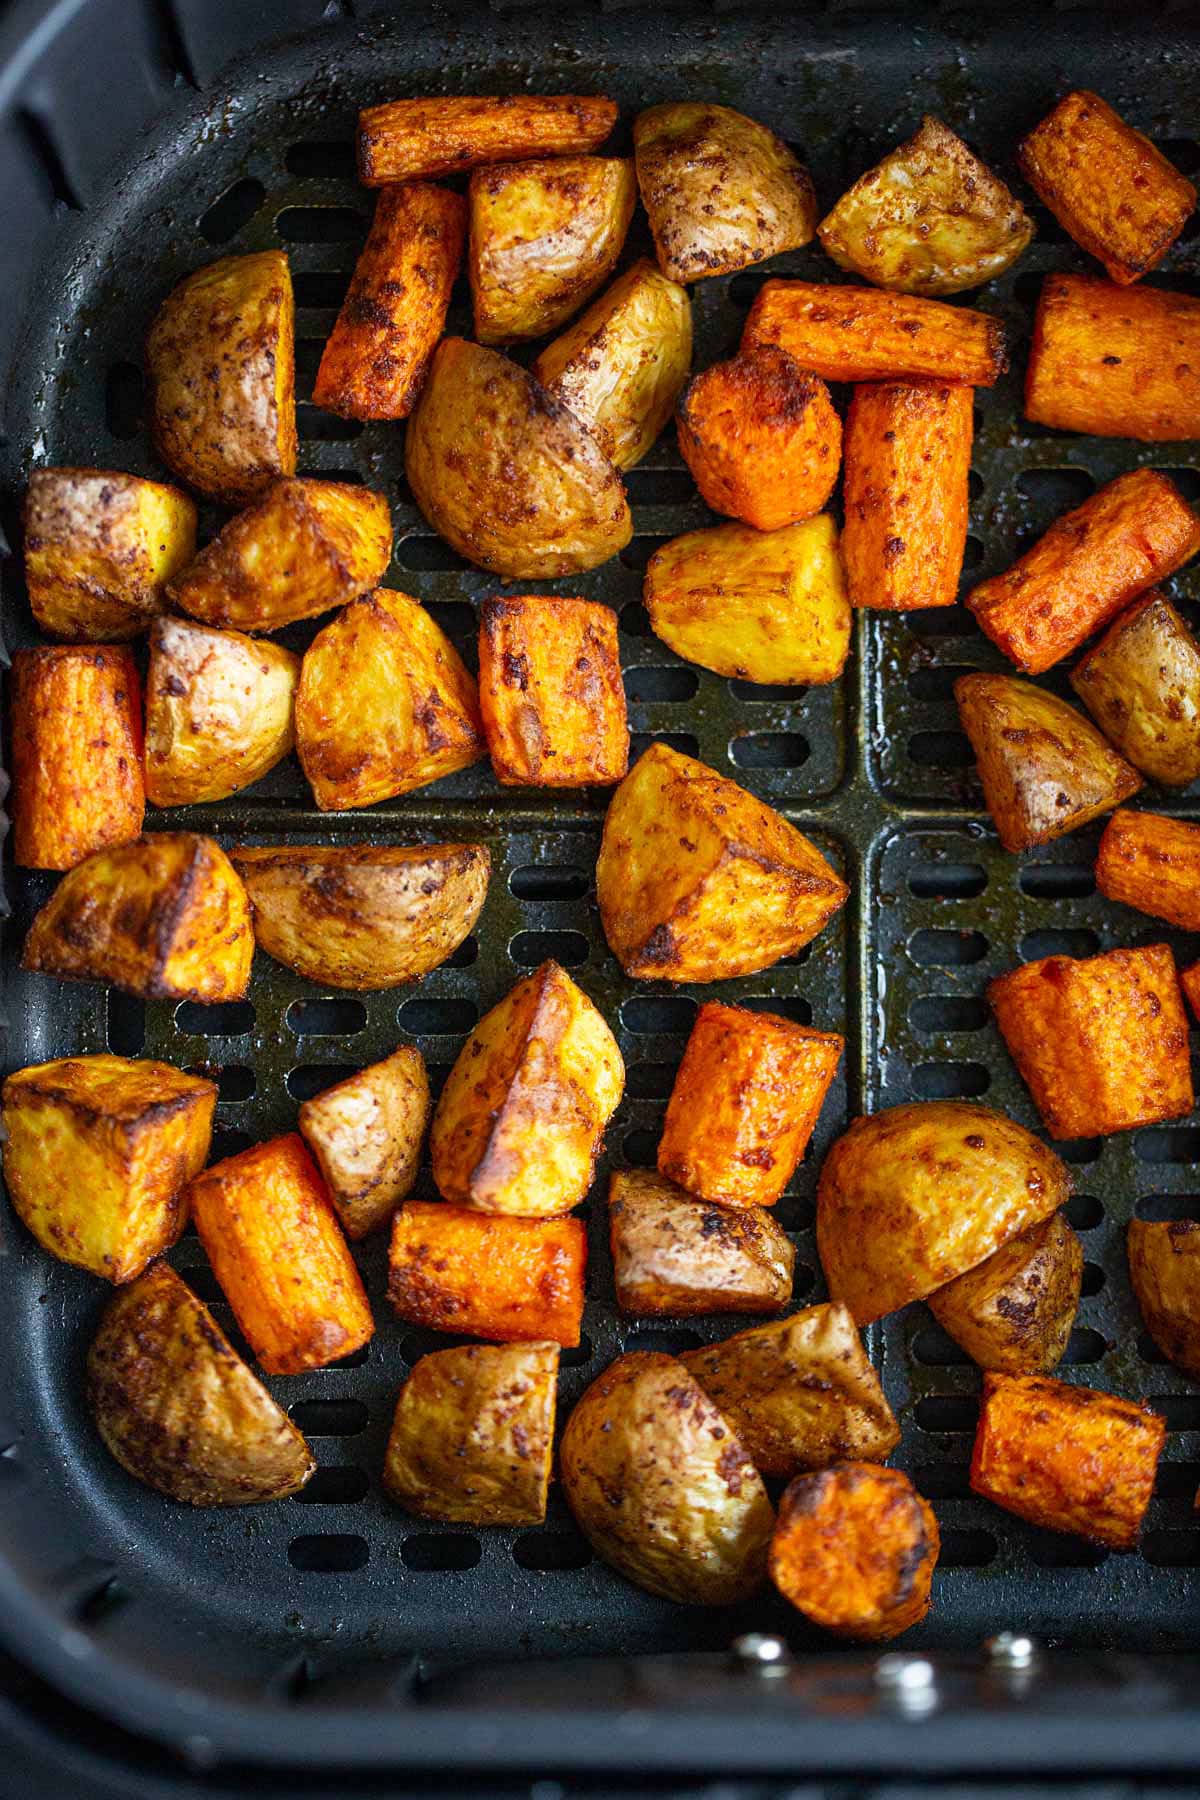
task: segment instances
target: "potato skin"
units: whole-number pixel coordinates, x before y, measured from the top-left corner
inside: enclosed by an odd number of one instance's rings
[[[678,1359],[652,1352],[621,1356],[585,1391],[567,1422],[560,1453],[562,1482],[573,1515],[598,1554],[628,1580],[656,1595],[683,1604],[728,1605],[751,1596],[762,1583],[774,1516],[761,1479],[734,1432]]]
[[[131,653],[123,647],[60,646],[20,650],[13,653],[10,682],[13,855],[18,867],[68,870],[98,850],[136,838],[143,828],[145,795],[142,768],[141,682]]]
[[[151,802],[164,807],[223,799],[258,780],[287,755],[294,744],[293,709],[301,659],[283,646],[255,640],[240,632],[222,631],[175,618],[160,618],[152,629],[146,692],[146,790]]]
[[[1187,931],[1200,931],[1200,826],[1159,814],[1121,809],[1113,814],[1101,838],[1095,866],[1097,885],[1102,894]]]
[[[303,1436],[230,1345],[208,1309],[165,1262],[158,1262],[111,1299],[87,1357],[87,1403],[106,1447],[131,1476],[175,1500],[195,1506],[242,1505],[283,1499],[303,1489],[317,1465]]]
[[[365,109],[359,115],[358,148],[359,179],[368,187],[408,182],[424,177],[456,173],[478,165],[594,150],[609,135],[618,117],[616,103],[603,96],[517,94],[503,97],[453,96],[397,100]]]
[[[749,312],[742,339],[742,352],[762,344],[778,344],[801,365],[828,381],[863,382],[924,379],[991,387],[1008,366],[1002,322],[981,312],[928,299],[857,287],[774,279],[765,283]]]
[[[960,1102],[926,1102],[899,1106],[856,1120],[831,1148],[820,1174],[817,1204],[817,1246],[832,1300],[845,1302],[859,1327],[929,1294],[985,1260],[1010,1240],[1059,1209],[1071,1194],[1068,1166],[1027,1130],[991,1108]]]
[[[1200,646],[1171,602],[1154,588],[1117,617],[1100,640],[1085,653],[1070,674],[1071,685],[1107,737],[1126,758],[1145,775],[1165,786],[1184,786],[1200,776]]]
[[[421,1147],[431,1108],[428,1078],[423,1059],[415,1046],[401,1045],[391,1056],[360,1071],[304,1102],[298,1112],[298,1127],[325,1180],[334,1208],[348,1237],[357,1240],[390,1218],[395,1206],[411,1191],[416,1179]]]
[[[728,1207],[701,1201],[651,1171],[625,1170],[612,1173],[609,1194],[610,1241],[617,1301],[623,1312],[640,1316],[686,1317],[700,1314],[773,1312],[786,1305],[791,1294],[796,1251],[786,1234],[765,1209]]]
[[[582,599],[541,595],[494,598],[483,604],[479,634],[480,708],[493,770],[500,784],[563,787],[610,784],[623,779],[628,767],[629,737],[616,614],[611,608]]]
[[[1083,1245],[1059,1212],[1004,1245],[993,1256],[928,1297],[929,1308],[937,1322],[982,1368],[1014,1373],[1049,1373],[1065,1352],[1078,1308],[1083,1264]]]
[[[1025,381],[1024,410],[1029,420],[1060,429],[1100,436],[1127,437],[1150,443],[1193,439],[1200,435],[1200,298],[1159,288],[1123,289],[1103,280],[1073,275],[1048,275],[1041,289]]]
[[[531,1219],[486,1214],[462,1208],[410,1199],[395,1214],[389,1253],[388,1297],[399,1318],[424,1327],[507,1342],[545,1339],[570,1349],[580,1342],[588,1239],[582,1222],[577,1218]]]
[[[259,497],[277,477],[294,475],[297,457],[294,380],[294,304],[289,265],[282,250],[221,259],[194,272],[174,288],[155,316],[147,338],[146,359],[150,382],[152,432],[158,455],[189,487],[232,506]]]
[[[1200,1379],[1200,1223],[1187,1219],[1162,1222],[1131,1221],[1128,1228],[1127,1249],[1130,1280],[1146,1327],[1157,1348],[1192,1379]]]

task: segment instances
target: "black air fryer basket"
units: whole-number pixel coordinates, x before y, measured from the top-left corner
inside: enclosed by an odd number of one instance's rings
[[[544,1529],[476,1531],[418,1522],[385,1501],[377,1479],[396,1389],[416,1358],[450,1340],[400,1326],[385,1302],[385,1242],[371,1238],[360,1257],[380,1329],[369,1348],[339,1365],[270,1384],[317,1449],[320,1471],[301,1496],[269,1507],[192,1513],[134,1484],[102,1450],[83,1409],[81,1363],[107,1291],[44,1255],[7,1215],[0,1223],[0,1640],[67,1704],[172,1747],[194,1762],[332,1768],[916,1771],[1186,1767],[1195,1758],[1200,1637],[1200,1396],[1144,1337],[1128,1288],[1123,1241],[1128,1219],[1198,1215],[1200,1120],[1065,1147],[1078,1183],[1069,1214],[1085,1245],[1084,1298],[1063,1374],[1162,1407],[1171,1432],[1140,1553],[1120,1558],[1031,1528],[970,1495],[967,1480],[979,1375],[918,1306],[873,1328],[871,1348],[905,1433],[898,1461],[936,1505],[944,1540],[931,1617],[885,1657],[837,1652],[770,1594],[733,1613],[675,1608],[625,1584],[589,1552],[556,1490]],[[390,584],[418,595],[469,656],[478,602],[504,585],[459,561],[420,518],[404,481],[399,427],[337,421],[306,399],[373,205],[354,179],[353,128],[360,105],[422,92],[606,91],[621,104],[620,149],[637,108],[665,97],[709,97],[766,121],[803,151],[824,204],[932,110],[1011,178],[1016,141],[1069,86],[1096,87],[1192,174],[1200,165],[1200,24],[1177,5],[1002,10],[874,6],[530,5],[436,9],[381,0],[31,0],[0,19],[0,367],[12,362],[0,423],[3,528],[16,550],[19,499],[32,462],[157,472],[142,420],[141,344],[152,311],[181,275],[220,254],[283,245],[295,272],[301,470],[386,489],[398,531]],[[739,779],[814,837],[851,880],[851,904],[801,955],[718,992],[848,1035],[845,1069],[779,1218],[799,1246],[797,1298],[821,1297],[812,1211],[821,1156],[852,1115],[912,1098],[971,1096],[1039,1125],[985,1010],[984,984],[1022,959],[1173,936],[1095,893],[1093,830],[1017,859],[997,845],[950,698],[958,672],[1002,665],[965,609],[860,617],[843,681],[807,692],[729,682],[679,661],[649,633],[640,577],[655,545],[709,519],[669,435],[627,479],[636,533],[626,552],[569,587],[617,608],[636,749],[660,737]],[[698,1001],[715,992],[626,981],[603,943],[593,888],[604,795],[498,790],[485,766],[364,812],[319,816],[293,758],[235,801],[151,815],[151,828],[201,828],[229,841],[487,840],[496,872],[477,932],[416,989],[332,997],[260,956],[248,1001],[223,1007],[149,1005],[20,973],[16,953],[54,878],[6,867],[6,1066],[108,1047],[219,1073],[217,1155],[292,1127],[298,1101],[408,1040],[419,1045],[438,1083],[477,1017],[548,955],[567,966],[615,1026],[629,1070],[628,1096],[609,1133],[608,1164],[651,1164],[663,1107]],[[1013,370],[978,398],[967,581],[1002,569],[1052,518],[1123,469],[1150,463],[1200,493],[1199,447],[1074,438],[1024,423],[1019,398],[1033,305],[1044,272],[1090,265],[1038,207],[1035,245],[979,299],[1010,328]],[[730,1320],[648,1329],[617,1316],[604,1227],[604,1166],[588,1211],[592,1261],[583,1345],[563,1356],[562,1411],[622,1349],[684,1347],[731,1330]],[[698,367],[734,346],[763,270],[695,287]],[[228,1328],[232,1320],[192,1233],[171,1258]],[[33,641],[18,555],[3,569],[6,642]],[[729,1647],[746,1632],[785,1633],[796,1659],[780,1673]],[[1200,292],[1200,253],[1191,230],[1153,280]],[[769,264],[771,272],[837,279],[816,246]],[[1172,584],[1184,603],[1200,593],[1198,564]],[[1152,804],[1200,818],[1188,792]],[[461,292],[449,328],[471,329]]]

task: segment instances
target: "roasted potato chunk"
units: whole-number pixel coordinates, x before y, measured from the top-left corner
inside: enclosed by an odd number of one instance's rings
[[[1132,1220],[1128,1229],[1127,1248],[1130,1279],[1146,1328],[1159,1351],[1194,1380],[1200,1378],[1200,1223],[1190,1219],[1154,1223]]]
[[[959,677],[953,686],[960,720],[975,753],[986,805],[1005,849],[1017,853],[1075,831],[1120,804],[1142,786],[1140,777],[1077,710],[1046,690],[1009,676],[974,673]]]
[[[1200,826],[1159,814],[1121,809],[1112,816],[1101,838],[1095,867],[1097,886],[1102,894],[1187,931],[1200,931]]]
[[[758,972],[812,940],[844,903],[849,890],[816,847],[769,807],[737,785],[663,743],[654,742],[616,790],[606,816],[596,874],[598,903],[606,939],[627,976],[682,982],[703,982]]]
[[[209,1004],[243,998],[247,990],[254,947],[250,909],[242,882],[224,851],[211,838],[183,832],[152,834],[92,855],[68,873],[35,917],[25,940],[22,967],[62,979],[108,983],[141,999],[193,1000]]]
[[[845,1302],[859,1327],[939,1289],[1060,1208],[1071,1194],[1071,1178],[1066,1165],[1031,1133],[993,1109],[960,1102],[927,1102],[899,1106],[856,1120],[831,1149],[821,1170],[817,1203],[817,1246],[832,1300]]]
[[[15,1211],[44,1249],[56,1257],[120,1284],[129,1280],[178,1239],[188,1217],[181,1193],[207,1157],[217,1092],[215,1084],[162,1063],[104,1054],[65,1059],[28,1067],[9,1076],[3,1085],[4,1179]]]
[[[982,1368],[1014,1373],[1047,1373],[1057,1365],[1066,1349],[1080,1300],[1083,1259],[1082,1244],[1061,1213],[1057,1213],[1013,1239],[985,1261],[929,1296],[927,1304],[939,1324]]]
[[[321,811],[360,807],[415,790],[481,760],[486,753],[476,685],[449,639],[417,599],[380,587],[345,608],[320,631],[304,655],[295,710],[297,751]]]
[[[1164,786],[1185,786],[1200,776],[1200,646],[1173,604],[1154,588],[1116,618],[1100,640],[1080,660],[1069,676],[1073,688],[1110,741],[1142,773]]]
[[[647,108],[636,117],[633,130],[637,176],[661,271],[670,279],[685,283],[735,271],[810,242],[817,227],[815,193],[807,171],[782,140],[765,126],[729,108],[702,101],[676,101]]]
[[[544,1522],[551,1471],[559,1348],[555,1343],[474,1345],[434,1352],[421,1358],[399,1392],[382,1475],[386,1492],[410,1513],[435,1520],[474,1525],[530,1525]]]
[[[822,685],[839,677],[849,652],[852,619],[836,525],[830,514],[824,514],[767,533],[738,523],[692,531],[663,545],[650,557],[643,594],[654,632],[680,656],[724,676],[770,684]]]
[[[902,1471],[862,1461],[841,1463],[831,1468],[797,1477],[784,1492],[769,1555],[769,1574],[781,1594],[814,1623],[839,1636],[862,1641],[890,1640],[921,1621],[929,1611],[932,1576],[941,1548],[936,1515]]]
[[[801,365],[826,380],[858,382],[926,379],[977,386],[992,386],[1008,366],[1002,322],[982,312],[927,299],[881,292],[875,289],[778,279],[765,282],[750,311],[742,337],[742,353],[766,343],[780,346]]]
[[[359,179],[368,187],[408,182],[424,177],[456,173],[478,165],[589,151],[598,147],[610,133],[617,120],[616,103],[603,96],[517,94],[503,97],[452,96],[397,100],[362,110],[359,117],[358,146]]]
[[[446,960],[470,933],[482,909],[490,874],[490,855],[482,845],[380,846],[358,844],[333,847],[286,845],[239,848],[232,853],[252,904],[256,942],[270,955],[317,985],[363,991],[392,987],[417,979]]]
[[[130,1475],[172,1499],[196,1506],[242,1505],[286,1498],[304,1488],[317,1464],[302,1434],[230,1345],[208,1309],[165,1262],[158,1262],[111,1299],[87,1356],[87,1403],[107,1449]]]
[[[631,161],[611,158],[575,157],[502,164],[474,171],[468,189],[470,229],[468,269],[474,304],[475,336],[481,344],[495,345],[526,341],[552,333],[584,305],[610,276],[622,249],[636,201],[636,185]]]
[[[30,474],[24,510],[24,554],[27,591],[34,620],[48,636],[79,642],[123,641],[138,636],[166,606],[166,586],[195,555],[197,511],[194,501],[174,487],[118,472],[71,468],[41,468]]]
[[[271,250],[219,260],[194,272],[174,288],[154,318],[146,343],[153,439],[159,456],[188,486],[229,505],[244,504],[262,495],[277,477],[294,475],[297,458],[294,359],[294,303],[289,265],[283,251]]]
[[[686,288],[665,278],[647,259],[640,259],[585,311],[570,329],[541,352],[533,365],[533,374],[589,431],[618,470],[629,469],[646,455],[667,425],[690,368],[693,336],[691,307]]]
[[[1003,182],[940,120],[926,114],[917,133],[857,180],[817,227],[821,244],[835,263],[884,289],[927,296],[950,295],[989,281],[1012,266],[1034,237],[1034,224]]]
[[[611,608],[584,599],[543,596],[517,596],[489,599],[482,608],[479,638],[480,703],[487,744],[496,778],[503,785],[574,787],[615,783],[627,773],[629,738],[616,615]]]
[[[445,1200],[481,1211],[537,1218],[568,1212],[587,1195],[605,1126],[618,1105],[624,1086],[624,1065],[613,1034],[596,1007],[556,962],[546,962],[486,1014],[468,1037],[446,1081],[433,1116],[430,1144],[433,1177]]]
[[[1039,300],[1025,381],[1024,406],[1026,417],[1045,426],[1092,435],[1132,438],[1151,443],[1200,438],[1200,298],[1158,288],[1124,290],[1100,279],[1058,274],[1046,276]]]
[[[222,799],[252,784],[270,771],[292,749],[294,739],[293,712],[301,659],[283,646],[255,640],[241,632],[223,631],[174,618],[161,618],[153,625],[146,690],[146,793],[155,805],[174,806]]]
[[[421,1147],[431,1107],[428,1079],[421,1053],[413,1046],[401,1045],[391,1056],[362,1070],[301,1104],[297,1124],[325,1179],[334,1208],[348,1237],[357,1240],[390,1218],[397,1204],[406,1197],[415,1183]]]
[[[568,1420],[561,1447],[561,1472],[565,1493],[577,1522],[597,1553],[626,1578],[654,1595],[685,1604],[727,1605],[749,1597],[762,1583],[774,1516],[761,1479],[737,1436],[678,1359],[661,1354],[636,1353],[620,1357],[587,1389]]]
[[[132,655],[125,647],[61,646],[15,651],[12,661],[10,701],[13,788],[11,798],[14,861],[21,867],[68,870],[98,850],[136,838],[142,831],[145,795],[142,768],[141,682]]]
[[[777,1311],[790,1299],[796,1251],[785,1232],[763,1208],[732,1208],[701,1201],[650,1171],[629,1170],[612,1173],[609,1200],[610,1241],[618,1305],[632,1315],[681,1317],[722,1312],[753,1313]]]
[[[587,1238],[584,1224],[576,1218],[532,1219],[486,1214],[443,1204],[408,1200],[395,1215],[390,1246],[388,1298],[400,1318],[423,1327],[506,1342],[545,1339],[568,1348],[579,1345],[587,1258]]]

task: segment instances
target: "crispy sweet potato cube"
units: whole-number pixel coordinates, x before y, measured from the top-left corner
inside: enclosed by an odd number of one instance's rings
[[[4,1177],[14,1208],[34,1236],[51,1255],[115,1282],[128,1281],[177,1240],[188,1217],[182,1191],[204,1163],[209,1147],[217,1090],[215,1084],[162,1063],[105,1054],[64,1059],[28,1067],[9,1076],[3,1085]]]
[[[424,1327],[507,1342],[546,1339],[569,1349],[579,1344],[588,1244],[584,1224],[576,1218],[532,1219],[486,1214],[443,1204],[408,1200],[395,1215],[389,1254],[388,1297],[400,1318]]]
[[[298,1126],[323,1175],[335,1209],[348,1236],[358,1240],[387,1219],[415,1184],[421,1147],[430,1113],[429,1085],[423,1058],[415,1046],[401,1045],[391,1056],[366,1068],[305,1101],[299,1109]]]
[[[13,655],[10,687],[13,785],[11,803],[14,861],[22,867],[68,870],[96,851],[137,837],[142,829],[145,797],[142,768],[141,684],[132,655],[126,648],[88,645],[19,650]]]
[[[1066,1349],[1079,1304],[1083,1263],[1082,1244],[1060,1211],[1010,1241],[983,1262],[930,1295],[927,1303],[936,1320],[981,1367],[1015,1373],[1046,1373],[1057,1365]]]
[[[651,745],[615,792],[607,813],[597,868],[597,898],[606,938],[627,976],[684,982],[709,981],[758,972],[812,940],[845,902],[849,889],[814,845],[763,802],[693,759],[658,741]]]
[[[969,1479],[974,1492],[1039,1527],[1076,1535],[1115,1551],[1134,1549],[1151,1496],[1166,1429],[1164,1418],[1145,1405],[1043,1376],[986,1372],[983,1381],[983,1400]]]
[[[1103,895],[1188,931],[1200,931],[1200,826],[1155,813],[1132,811],[1122,808],[1112,816],[1101,838],[1095,867],[1097,886]]]
[[[294,700],[300,672],[300,657],[279,644],[256,640],[240,632],[222,631],[181,619],[163,617],[154,622],[146,687],[146,736],[145,759],[147,797],[158,806],[174,806],[222,799],[252,784],[270,771],[292,749]]]
[[[1025,381],[1024,410],[1029,420],[1060,429],[1093,435],[1133,438],[1146,442],[1165,442],[1200,437],[1200,298],[1159,288],[1123,289],[1096,278],[1055,274],[1046,277],[1040,296]]]
[[[1200,1022],[1200,962],[1196,962],[1180,972],[1180,983],[1186,998],[1196,1019]]]
[[[1051,1136],[1059,1140],[1098,1137],[1190,1114],[1193,1104],[1187,1025],[1174,960],[1167,945],[1118,949],[1081,960],[1056,955],[1026,964],[990,982],[987,993],[1005,1042]]]
[[[1071,684],[1107,737],[1135,767],[1155,781],[1168,786],[1184,786],[1200,776],[1200,646],[1172,602],[1153,588],[1115,619],[1101,639],[1087,651],[1070,673]]]
[[[458,172],[480,165],[594,150],[610,133],[617,119],[616,103],[602,96],[516,94],[502,97],[453,96],[398,100],[365,109],[359,115],[358,160],[360,181],[370,188]]]
[[[1131,1284],[1149,1334],[1160,1351],[1194,1380],[1200,1379],[1200,1222],[1188,1218],[1159,1223],[1134,1220],[1128,1225],[1127,1248]]]
[[[252,1147],[209,1167],[191,1183],[187,1194],[198,1233],[242,1333],[267,1373],[292,1374],[320,1367],[352,1353],[370,1340],[375,1328],[365,1291],[320,1174],[301,1136],[291,1133]]]
[[[69,872],[35,917],[26,938],[21,966],[62,979],[109,983],[141,999],[189,999],[211,1004],[245,997],[254,949],[249,903],[242,882],[224,851],[211,838],[183,832],[151,834],[94,854]]]
[[[618,1303],[624,1312],[636,1315],[681,1317],[722,1312],[753,1313],[777,1311],[789,1301],[792,1287],[796,1248],[765,1209],[728,1207],[701,1201],[649,1170],[625,1170],[612,1173],[609,1196],[610,1243]]]
[[[991,387],[1008,366],[1002,322],[982,312],[927,299],[857,287],[774,279],[765,282],[749,313],[741,342],[743,352],[762,344],[778,344],[803,366],[826,380],[859,382],[924,379]]]
[[[198,512],[193,500],[176,488],[123,473],[77,468],[42,468],[31,473],[24,509],[24,549],[27,590],[35,622],[50,636],[76,642],[119,641],[137,637],[166,606],[166,586],[194,557]]]
[[[495,774],[501,784],[564,787],[612,784],[627,773],[629,739],[616,616],[610,607],[582,599],[544,596],[516,596],[490,599],[482,608],[479,638],[479,697],[484,731]]]
[[[619,1103],[624,1086],[624,1065],[615,1040],[599,1011],[559,965],[549,961],[519,984],[479,1022],[464,1044],[444,1086],[433,1117],[430,1144],[433,1177],[445,1200],[485,1212],[542,1218],[571,1211],[588,1193],[605,1126]]]

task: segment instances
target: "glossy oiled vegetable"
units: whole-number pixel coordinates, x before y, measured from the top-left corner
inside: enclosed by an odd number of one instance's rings
[[[1082,1244],[1061,1213],[1057,1213],[1006,1244],[984,1262],[928,1297],[928,1305],[936,1320],[979,1366],[1000,1371],[1046,1373],[1056,1366],[1066,1349],[1079,1304],[1083,1262]]]
[[[612,1173],[609,1195],[610,1242],[617,1302],[626,1314],[675,1317],[724,1312],[753,1313],[775,1311],[786,1305],[791,1293],[796,1250],[784,1231],[765,1209],[723,1206],[699,1200],[652,1171],[630,1169]]]
[[[529,1219],[488,1214],[440,1203],[408,1200],[395,1215],[389,1253],[388,1298],[400,1318],[422,1327],[502,1341],[549,1340],[566,1347],[579,1345],[587,1258],[587,1235],[578,1218]]]
[[[764,284],[750,311],[742,338],[742,352],[763,344],[778,344],[803,367],[828,380],[855,382],[921,378],[991,387],[1007,367],[1003,326],[999,320],[981,312],[926,299],[846,285],[773,279]]]
[[[1184,786],[1200,776],[1200,646],[1173,604],[1157,590],[1150,590],[1117,618],[1098,642],[1078,662],[1069,676],[1073,687],[1107,737],[1136,768],[1156,782],[1169,786]]]
[[[1122,809],[1114,814],[1101,837],[1095,868],[1097,885],[1102,894],[1187,931],[1200,931],[1200,826],[1155,813]]]
[[[1128,1227],[1127,1246],[1130,1279],[1146,1328],[1158,1349],[1193,1380],[1200,1379],[1200,1221],[1184,1219],[1152,1223],[1134,1219]]]
[[[1026,373],[1024,409],[1029,420],[1059,429],[1099,436],[1127,437],[1154,443],[1200,437],[1200,298],[1159,288],[1123,289],[1103,280],[1071,275],[1049,275],[1042,286]]]
[[[622,679],[616,614],[611,608],[579,598],[537,595],[496,598],[486,602],[481,610],[479,640],[479,697],[488,749],[496,779],[504,785],[573,787],[618,782],[627,772],[629,744],[625,691]]]
[[[161,618],[152,629],[146,692],[146,789],[148,798],[159,807],[220,800],[260,779],[291,750],[293,743],[293,709],[301,660],[284,646],[174,618]]]
[[[507,96],[447,96],[396,100],[362,110],[359,117],[358,158],[360,180],[368,187],[407,182],[421,177],[450,174],[479,165],[592,150],[605,140],[617,119],[617,106],[604,96],[515,94]]]
[[[415,1183],[422,1143],[430,1111],[429,1084],[422,1055],[415,1046],[404,1044],[384,1060],[368,1066],[304,1102],[299,1109],[297,1124],[323,1175],[335,1209],[348,1236],[356,1240],[390,1218],[395,1206],[408,1194]]]

